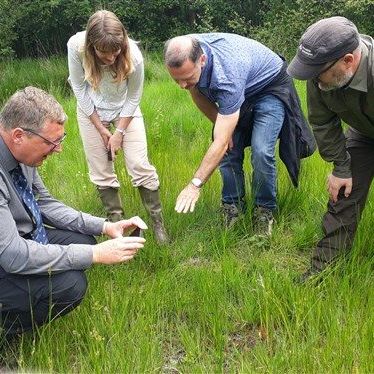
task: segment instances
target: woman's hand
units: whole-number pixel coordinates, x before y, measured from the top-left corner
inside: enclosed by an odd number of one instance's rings
[[[98,130],[105,146],[108,150],[110,149],[108,144],[110,139],[112,135],[108,128],[104,127],[106,126],[101,126]]]
[[[112,160],[114,160],[117,151],[122,148],[123,139],[123,135],[119,131],[115,131],[111,136],[108,141],[108,149],[111,153],[112,157]]]
[[[94,111],[89,117],[92,123],[95,127],[96,129],[99,133],[102,138],[104,144],[107,149],[108,149],[108,142],[112,134],[111,133],[109,129],[109,123],[107,122],[101,121],[95,109]]]

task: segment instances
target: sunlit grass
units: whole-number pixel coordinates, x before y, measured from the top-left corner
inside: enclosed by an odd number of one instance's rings
[[[153,60],[147,62],[146,79],[142,108],[146,123],[150,158],[157,168],[160,178],[165,220],[174,243],[167,247],[157,247],[150,232],[146,246],[132,263],[112,267],[96,266],[87,271],[90,285],[86,299],[77,310],[39,330],[35,335],[25,335],[21,341],[3,352],[7,360],[16,362],[20,370],[51,372],[151,372],[186,373],[235,372],[367,373],[374,372],[373,347],[374,341],[373,241],[372,234],[373,210],[370,196],[351,257],[334,268],[322,284],[316,287],[295,285],[293,278],[308,266],[311,250],[320,236],[320,223],[327,199],[325,179],[331,167],[322,161],[317,153],[303,162],[299,190],[294,190],[283,165],[279,163],[278,193],[279,207],[274,234],[268,246],[262,246],[252,240],[250,211],[234,231],[224,231],[218,213],[221,183],[217,171],[204,187],[195,214],[179,215],[174,212],[175,199],[194,173],[205,150],[210,144],[211,125],[194,107],[186,92],[180,89],[168,78],[160,61]],[[75,100],[64,85],[67,74],[64,59],[55,59],[49,63],[28,61],[5,66],[5,72],[1,81],[1,101],[22,85],[34,84],[49,90],[59,98],[70,118],[66,127],[68,135],[63,152],[48,159],[41,169],[44,181],[54,195],[74,207],[98,215],[104,213],[94,188],[88,179],[87,168],[75,118]],[[148,220],[136,190],[132,188],[120,156],[116,166],[120,181],[125,211],[128,216],[138,214]],[[248,200],[250,195],[250,167],[248,150],[245,163]],[[300,95],[305,107],[305,87],[298,84]]]

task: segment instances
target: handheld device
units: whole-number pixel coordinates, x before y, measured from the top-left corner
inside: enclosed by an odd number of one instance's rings
[[[143,230],[138,227],[136,228],[131,232],[129,236],[142,237],[143,237]]]

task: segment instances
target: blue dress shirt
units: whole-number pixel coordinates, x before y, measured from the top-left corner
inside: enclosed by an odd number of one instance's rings
[[[245,99],[258,93],[275,78],[282,68],[283,61],[277,54],[262,44],[256,41],[236,34],[220,33],[207,33],[205,34],[191,34],[191,36],[196,38],[199,42],[207,58],[207,62],[203,68],[197,87],[201,93],[211,101],[218,105],[218,111],[220,114],[227,115],[234,113],[239,110]]]

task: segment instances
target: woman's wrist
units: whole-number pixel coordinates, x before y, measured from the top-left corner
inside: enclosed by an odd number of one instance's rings
[[[125,129],[123,129],[116,127],[115,132],[116,133],[121,134],[123,137],[125,134]]]
[[[109,130],[103,126],[103,128],[102,126],[99,130],[98,128],[98,132],[99,132],[101,136],[111,136],[111,134]]]

